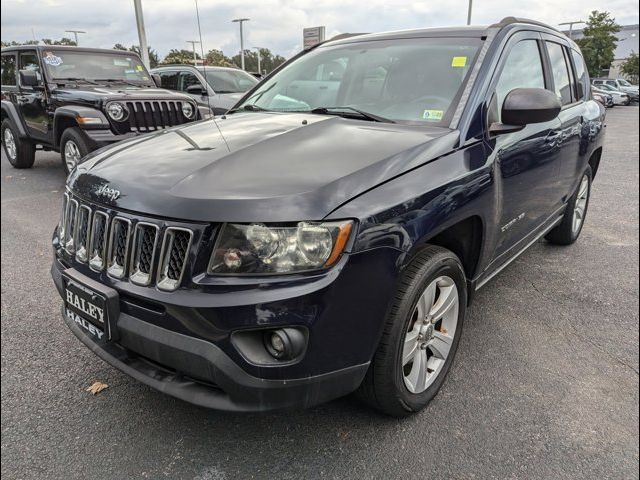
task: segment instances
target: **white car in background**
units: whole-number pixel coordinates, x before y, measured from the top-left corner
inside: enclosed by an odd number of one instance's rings
[[[609,85],[605,84],[600,85],[592,87],[594,91],[599,92],[610,95],[613,99],[614,105],[621,105],[628,106],[631,102],[630,96],[626,92],[618,91],[613,87]]]
[[[602,78],[598,79],[593,79],[592,83],[594,87],[600,88],[601,86],[606,85],[614,88],[615,90],[623,92],[628,94],[631,100],[637,102],[639,98],[639,89],[638,85],[634,85],[627,81],[626,79],[620,78],[613,79],[609,78]]]

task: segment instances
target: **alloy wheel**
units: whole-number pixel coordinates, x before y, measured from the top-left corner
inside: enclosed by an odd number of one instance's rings
[[[587,175],[584,175],[579,186],[578,193],[575,205],[573,218],[572,225],[572,230],[575,235],[580,229],[584,220],[589,194],[589,179]]]
[[[76,143],[72,140],[68,140],[65,144],[64,151],[65,162],[67,167],[68,172],[70,172],[76,167],[82,156],[78,147]]]
[[[435,380],[441,371],[447,359],[454,340],[458,321],[459,309],[459,293],[454,280],[447,276],[441,276],[430,283],[419,298],[413,313],[404,341],[401,366],[405,386],[411,393],[418,394],[424,392]]]
[[[3,139],[7,155],[11,160],[15,160],[17,156],[17,149],[15,139],[13,134],[10,128],[6,128],[4,132]]]

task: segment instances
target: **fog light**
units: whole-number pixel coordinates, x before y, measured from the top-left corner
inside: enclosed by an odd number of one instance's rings
[[[266,333],[265,338],[265,346],[270,355],[279,360],[291,360],[301,355],[304,350],[306,342],[304,334],[299,330],[295,328],[284,328],[273,330]]]

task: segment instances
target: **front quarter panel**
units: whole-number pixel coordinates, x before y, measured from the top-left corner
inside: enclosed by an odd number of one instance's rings
[[[494,180],[493,165],[486,162],[485,148],[479,141],[465,148],[452,152],[404,174],[354,199],[329,215],[328,219],[357,218],[361,221],[353,249],[355,253],[376,248],[392,248],[405,252],[404,261],[431,238],[451,226],[463,220],[476,216],[480,218],[485,231],[492,231],[486,226],[494,224],[495,201],[493,189]]]

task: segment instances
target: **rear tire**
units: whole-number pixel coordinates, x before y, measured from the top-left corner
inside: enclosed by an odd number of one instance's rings
[[[466,309],[466,279],[460,260],[451,252],[438,246],[427,246],[408,265],[401,277],[385,321],[382,337],[364,380],[357,393],[362,400],[383,413],[397,417],[403,417],[421,410],[434,398],[444,381],[453,361],[461,335]]]
[[[66,128],[61,137],[60,144],[60,149],[61,159],[65,170],[68,176],[81,160],[83,158],[94,149],[91,141],[85,135],[80,128],[76,127]]]
[[[548,242],[557,245],[569,245],[574,243],[578,238],[584,225],[588,208],[590,198],[592,178],[592,169],[588,165],[575,192],[569,201],[562,220],[560,224],[550,231],[545,237]]]
[[[1,131],[3,148],[8,160],[14,168],[21,169],[31,168],[35,160],[35,145],[19,138],[16,130],[9,119],[5,119],[1,125]]]

